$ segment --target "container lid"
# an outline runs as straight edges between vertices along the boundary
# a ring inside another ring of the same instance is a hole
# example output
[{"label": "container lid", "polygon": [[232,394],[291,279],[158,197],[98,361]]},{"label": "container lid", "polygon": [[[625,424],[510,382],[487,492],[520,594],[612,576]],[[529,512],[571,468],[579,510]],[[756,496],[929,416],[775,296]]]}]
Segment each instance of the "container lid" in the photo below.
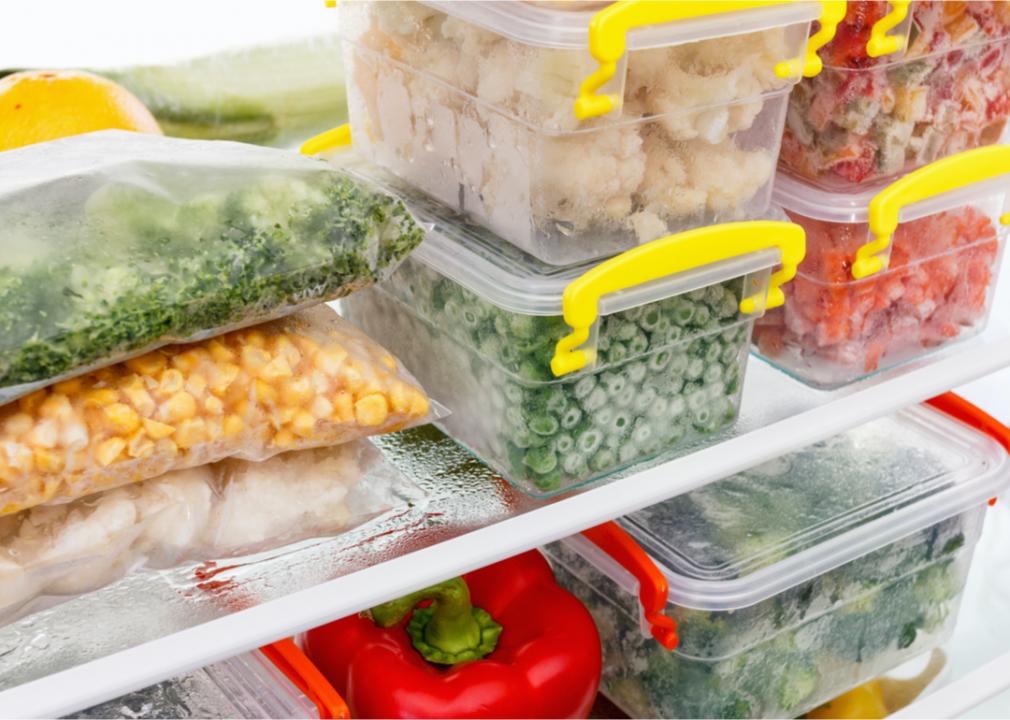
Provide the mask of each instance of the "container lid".
[{"label": "container lid", "polygon": [[[869,206],[874,197],[889,186],[885,184],[862,188],[853,192],[833,192],[810,185],[783,172],[778,172],[775,179],[773,193],[773,203],[788,211],[817,220],[836,223],[867,223],[869,219]],[[961,188],[902,207],[899,214],[902,223],[960,207],[993,194],[1010,190],[1010,169],[1006,174],[976,183],[967,184]]]},{"label": "container lid", "polygon": [[[423,0],[426,5],[521,43],[542,47],[562,49],[588,48],[588,27],[595,13],[610,3],[573,1],[565,2],[516,2],[512,0]],[[637,50],[671,46],[720,37],[737,35],[813,21],[819,18],[822,7],[820,2],[802,0],[795,2],[773,3],[765,6],[688,18],[660,25],[644,27],[628,32],[627,50]]]},{"label": "container lid", "polygon": [[[557,316],[563,314],[563,295],[566,287],[602,261],[591,261],[569,266],[555,266],[544,263],[504,241],[489,231],[427,197],[401,180],[351,154],[347,154],[336,159],[342,169],[400,197],[420,223],[429,227],[426,238],[413,252],[411,257],[508,312],[537,316]],[[763,249],[684,272],[646,284],[613,293],[600,299],[600,315],[608,315],[773,267],[782,261],[778,249]]]},{"label": "container lid", "polygon": [[627,516],[621,521],[668,578],[670,604],[705,610],[728,610],[747,607],[941,521],[980,505],[1006,488],[1010,479],[1010,457],[995,440],[939,412],[923,406],[906,409],[702,488]]}]

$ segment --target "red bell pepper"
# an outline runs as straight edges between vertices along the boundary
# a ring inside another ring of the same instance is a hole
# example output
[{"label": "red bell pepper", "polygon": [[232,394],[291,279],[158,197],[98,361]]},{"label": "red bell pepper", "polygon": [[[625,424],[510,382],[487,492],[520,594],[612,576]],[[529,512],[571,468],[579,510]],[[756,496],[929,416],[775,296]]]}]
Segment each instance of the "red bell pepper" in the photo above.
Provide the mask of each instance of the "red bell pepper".
[{"label": "red bell pepper", "polygon": [[547,562],[538,551],[530,551],[372,609],[309,631],[303,639],[306,653],[349,704],[353,718],[586,718],[596,697],[601,671],[601,643],[591,615],[575,597],[558,585]]}]

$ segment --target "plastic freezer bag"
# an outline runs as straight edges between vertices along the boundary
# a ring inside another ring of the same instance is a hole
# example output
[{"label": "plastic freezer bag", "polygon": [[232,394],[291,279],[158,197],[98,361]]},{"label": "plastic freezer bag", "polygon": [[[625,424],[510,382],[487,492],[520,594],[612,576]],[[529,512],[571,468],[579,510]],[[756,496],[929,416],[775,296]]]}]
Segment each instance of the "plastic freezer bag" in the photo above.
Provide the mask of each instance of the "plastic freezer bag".
[{"label": "plastic freezer bag", "polygon": [[192,562],[264,552],[308,538],[336,535],[389,510],[399,509],[421,498],[423,493],[399,473],[367,439],[335,446],[282,454],[261,463],[231,459],[213,464],[169,473],[161,477],[100,493],[68,503],[38,507],[0,518],[0,620],[8,621],[25,612],[32,600],[80,594],[98,589],[137,569],[166,569]]},{"label": "plastic freezer bag", "polygon": [[70,500],[102,490],[231,457],[257,461],[285,451],[337,444],[364,436],[397,430],[426,418],[430,405],[424,392],[391,355],[324,305],[289,317],[194,344],[170,346],[38,391],[0,409],[0,516],[44,503]]},{"label": "plastic freezer bag", "polygon": [[423,232],[399,201],[319,160],[288,152],[235,143],[190,141],[109,130],[0,153],[0,371],[0,404],[51,382],[80,374],[171,342],[188,342],[286,314],[300,307],[339,297],[384,277],[422,240]]}]

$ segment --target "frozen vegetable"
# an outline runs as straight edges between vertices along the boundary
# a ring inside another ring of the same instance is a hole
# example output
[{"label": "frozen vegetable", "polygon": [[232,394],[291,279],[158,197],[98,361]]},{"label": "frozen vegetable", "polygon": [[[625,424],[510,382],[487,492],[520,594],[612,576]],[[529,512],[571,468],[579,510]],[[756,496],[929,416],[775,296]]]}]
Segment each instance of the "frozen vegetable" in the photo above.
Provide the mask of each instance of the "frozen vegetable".
[{"label": "frozen vegetable", "polygon": [[774,65],[799,53],[807,23],[632,52],[628,55],[623,107],[618,115],[579,121],[572,112],[579,85],[597,66],[585,48],[567,49],[526,44],[418,2],[347,3],[341,18],[346,38],[350,118],[358,149],[443,202],[470,215],[508,241],[547,262],[562,265],[603,257],[688,227],[755,216],[765,210],[777,154],[789,81],[775,76]]},{"label": "frozen vegetable", "polygon": [[911,36],[908,50],[899,55],[869,58],[865,51],[871,28],[889,9],[888,3],[864,0],[849,3],[849,10],[834,42],[826,48],[825,70],[815,78],[805,80],[793,90],[782,147],[782,161],[787,168],[807,178],[833,186],[857,184],[886,178],[966,149],[998,142],[1010,116],[1010,2],[913,2]]},{"label": "frozen vegetable", "polygon": [[558,340],[570,330],[561,317],[511,313],[418,262],[410,261],[380,289],[366,291],[345,303],[349,317],[409,360],[410,368],[454,413],[444,422],[456,437],[511,478],[530,485],[539,493],[551,493],[679,446],[695,436],[713,434],[735,421],[750,337],[751,322],[738,312],[744,279],[722,282],[672,298],[603,317],[598,332],[597,369],[555,379],[549,366]]},{"label": "frozen vegetable", "polygon": [[52,596],[69,596],[96,590],[138,568],[166,569],[190,562],[246,555],[275,549],[302,539],[337,534],[393,508],[404,506],[421,495],[364,439],[337,446],[286,453],[259,463],[233,459],[176,472],[66,503],[37,507],[0,518],[0,618],[11,620],[30,600]]},{"label": "frozen vegetable", "polygon": [[402,203],[318,161],[290,153],[231,143],[187,141],[110,131],[38,145],[0,154],[0,219],[6,230],[0,245],[0,403],[44,385],[170,342],[192,340],[290,312],[299,307],[338,297],[386,276],[424,236]]},{"label": "frozen vegetable", "polygon": [[970,205],[901,223],[894,236],[889,270],[857,282],[851,278],[851,263],[858,249],[868,238],[867,224],[823,222],[790,212],[790,217],[807,231],[808,253],[795,280],[785,288],[786,304],[758,320],[754,338],[762,355],[784,364],[819,383],[836,384],[896,363],[979,330],[986,320],[1000,247],[993,220],[980,209]]},{"label": "frozen vegetable", "polygon": [[193,344],[170,346],[38,391],[0,409],[0,516],[40,504],[84,496],[93,492],[230,457],[259,460],[284,451],[335,444],[363,436],[396,430],[426,417],[429,403],[424,393],[389,354],[326,307],[317,307],[278,321]]},{"label": "frozen vegetable", "polygon": [[570,593],[558,586],[547,562],[539,552],[532,550],[379,606],[309,631],[304,638],[305,651],[338,692],[347,698],[353,718],[587,718],[596,696],[601,668],[600,640],[590,614]]}]

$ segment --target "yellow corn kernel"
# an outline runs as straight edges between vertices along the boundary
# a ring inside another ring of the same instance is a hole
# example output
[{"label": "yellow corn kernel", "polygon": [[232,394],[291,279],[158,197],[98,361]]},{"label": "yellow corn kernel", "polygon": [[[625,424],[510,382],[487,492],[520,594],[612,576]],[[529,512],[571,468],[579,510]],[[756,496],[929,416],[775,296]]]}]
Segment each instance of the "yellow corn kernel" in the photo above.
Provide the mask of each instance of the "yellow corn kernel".
[{"label": "yellow corn kernel", "polygon": [[245,345],[241,351],[241,359],[242,367],[252,375],[256,375],[271,360],[270,356],[260,347],[249,345]]},{"label": "yellow corn kernel", "polygon": [[215,367],[210,380],[209,385],[211,391],[217,395],[222,395],[229,388],[239,375],[240,369],[237,365],[226,363]]},{"label": "yellow corn kernel", "polygon": [[125,364],[129,370],[140,375],[154,376],[162,372],[167,366],[167,359],[162,352],[156,351],[127,360]]},{"label": "yellow corn kernel", "polygon": [[34,426],[23,438],[23,442],[33,448],[52,448],[57,445],[59,437],[59,425],[57,421],[53,419],[44,419],[34,424]]},{"label": "yellow corn kernel", "polygon": [[32,417],[25,413],[15,413],[7,418],[3,424],[4,434],[10,438],[17,438],[31,430],[34,424]]},{"label": "yellow corn kernel", "polygon": [[138,376],[132,376],[132,380],[122,387],[122,392],[139,414],[145,417],[150,417],[156,409],[156,403],[145,388],[144,384]]},{"label": "yellow corn kernel", "polygon": [[121,438],[115,437],[106,440],[97,447],[95,453],[95,458],[100,465],[107,466],[115,462],[125,449],[127,444],[125,440]]},{"label": "yellow corn kernel", "polygon": [[289,429],[283,429],[276,433],[273,439],[273,444],[278,447],[285,449],[293,447],[296,442],[296,437]]},{"label": "yellow corn kernel", "polygon": [[356,422],[361,426],[372,427],[382,424],[388,418],[388,404],[385,396],[374,392],[373,394],[362,397],[354,403],[354,414]]},{"label": "yellow corn kernel", "polygon": [[332,344],[318,350],[313,359],[313,363],[319,370],[332,377],[336,377],[348,356],[347,351],[341,346],[336,344]]},{"label": "yellow corn kernel", "polygon": [[343,392],[337,394],[332,398],[333,410],[332,418],[335,422],[342,423],[350,422],[354,418],[353,397],[350,393]]},{"label": "yellow corn kernel", "polygon": [[206,422],[206,434],[208,442],[215,442],[222,436],[223,432],[222,422],[220,418],[214,418]]},{"label": "yellow corn kernel", "polygon": [[291,422],[291,428],[294,433],[302,437],[312,437],[315,433],[316,419],[314,415],[306,411],[298,411]]},{"label": "yellow corn kernel", "polygon": [[259,376],[268,382],[272,383],[284,378],[289,378],[293,375],[292,370],[286,359],[282,356],[277,356],[259,370]]},{"label": "yellow corn kernel", "polygon": [[212,415],[218,415],[222,414],[224,410],[224,406],[222,402],[219,398],[213,396],[209,396],[204,403],[204,407],[207,412]]},{"label": "yellow corn kernel", "polygon": [[234,352],[227,347],[220,339],[215,338],[209,341],[207,348],[213,361],[218,364],[227,363],[232,363],[235,358]]},{"label": "yellow corn kernel", "polygon": [[23,397],[19,398],[17,402],[20,409],[24,412],[33,415],[37,408],[47,394],[47,390],[42,389]]},{"label": "yellow corn kernel", "polygon": [[63,452],[41,448],[36,448],[33,453],[34,464],[36,469],[41,472],[52,473],[59,472],[63,469],[65,461]]},{"label": "yellow corn kernel", "polygon": [[59,393],[53,393],[44,399],[40,404],[37,410],[39,416],[49,418],[61,419],[73,413],[73,410],[69,399],[65,394]]},{"label": "yellow corn kernel", "polygon": [[162,376],[159,387],[160,392],[165,395],[172,395],[182,390],[184,386],[185,380],[181,372],[177,369],[172,368],[165,371]]},{"label": "yellow corn kernel", "polygon": [[51,387],[55,392],[64,395],[75,395],[81,391],[83,386],[82,378],[74,378],[56,383]]},{"label": "yellow corn kernel", "polygon": [[264,348],[266,344],[266,338],[260,330],[254,329],[245,333],[244,342],[245,344],[257,348]]},{"label": "yellow corn kernel", "polygon": [[178,453],[178,447],[173,440],[166,438],[157,441],[155,445],[155,450],[158,455],[164,457],[172,457]]},{"label": "yellow corn kernel", "polygon": [[272,415],[278,427],[291,424],[299,410],[297,407],[284,406]]},{"label": "yellow corn kernel", "polygon": [[134,409],[123,403],[115,403],[104,408],[104,411],[108,419],[118,432],[125,435],[133,434],[141,425],[141,418]]},{"label": "yellow corn kernel", "polygon": [[318,350],[319,346],[312,338],[299,334],[291,334],[291,340],[300,351],[305,358],[311,359]]},{"label": "yellow corn kernel", "polygon": [[145,458],[151,456],[155,450],[155,443],[146,435],[144,431],[138,431],[128,440],[127,451],[128,455],[133,458]]},{"label": "yellow corn kernel", "polygon": [[329,400],[322,396],[318,396],[312,401],[311,411],[314,417],[318,419],[329,419],[333,412],[333,405]]},{"label": "yellow corn kernel", "polygon": [[254,383],[255,395],[256,401],[261,404],[271,404],[276,402],[277,398],[276,390],[272,386],[260,379],[256,379]]},{"label": "yellow corn kernel", "polygon": [[274,355],[281,357],[287,362],[290,367],[296,367],[301,363],[302,357],[298,349],[287,335],[282,334],[274,337],[273,348]]},{"label": "yellow corn kernel", "polygon": [[7,462],[5,453],[0,453],[0,482],[5,483],[10,483],[14,481],[16,473],[14,471]]},{"label": "yellow corn kernel", "polygon": [[430,406],[429,399],[422,393],[415,390],[413,393],[413,398],[410,410],[410,415],[417,418],[421,418],[427,416],[430,410]]},{"label": "yellow corn kernel", "polygon": [[250,412],[250,401],[244,398],[230,405],[233,414],[235,414],[244,419],[248,419]]},{"label": "yellow corn kernel", "polygon": [[192,373],[187,379],[185,386],[186,390],[195,397],[202,397],[207,388],[208,384],[206,379],[201,373]]},{"label": "yellow corn kernel", "polygon": [[160,440],[168,437],[175,432],[175,427],[152,419],[145,418],[142,422],[146,433],[155,440]]},{"label": "yellow corn kernel", "polygon": [[173,439],[180,448],[185,449],[191,448],[207,439],[206,424],[202,417],[183,421],[178,427],[175,435]]},{"label": "yellow corn kernel", "polygon": [[301,406],[309,402],[314,396],[313,388],[310,380],[303,376],[290,379],[282,383],[280,387],[281,397],[281,401],[290,406]]},{"label": "yellow corn kernel", "polygon": [[195,417],[197,412],[197,407],[196,400],[188,393],[184,391],[180,391],[167,400],[161,407],[159,411],[159,418],[170,423],[175,423]]},{"label": "yellow corn kernel", "polygon": [[197,369],[210,356],[203,348],[195,347],[180,353],[172,358],[172,363],[174,367],[186,374],[190,373]]},{"label": "yellow corn kernel", "polygon": [[386,366],[386,368],[392,371],[396,369],[397,364],[395,359],[392,355],[387,352],[383,352],[380,358],[381,363]]},{"label": "yellow corn kernel", "polygon": [[224,420],[222,427],[223,432],[225,436],[230,438],[235,436],[242,432],[244,428],[244,423],[241,417],[237,415],[228,415]]},{"label": "yellow corn kernel", "polygon": [[116,390],[109,388],[96,388],[84,392],[82,396],[85,406],[99,407],[112,404],[119,401],[119,394]]},{"label": "yellow corn kernel", "polygon": [[404,382],[395,381],[389,389],[388,398],[392,412],[399,414],[404,414],[409,413],[412,401],[412,390]]},{"label": "yellow corn kernel", "polygon": [[22,473],[29,473],[33,470],[34,464],[34,455],[32,450],[24,445],[16,443],[5,443],[3,449],[5,450],[8,462],[11,468]]}]

